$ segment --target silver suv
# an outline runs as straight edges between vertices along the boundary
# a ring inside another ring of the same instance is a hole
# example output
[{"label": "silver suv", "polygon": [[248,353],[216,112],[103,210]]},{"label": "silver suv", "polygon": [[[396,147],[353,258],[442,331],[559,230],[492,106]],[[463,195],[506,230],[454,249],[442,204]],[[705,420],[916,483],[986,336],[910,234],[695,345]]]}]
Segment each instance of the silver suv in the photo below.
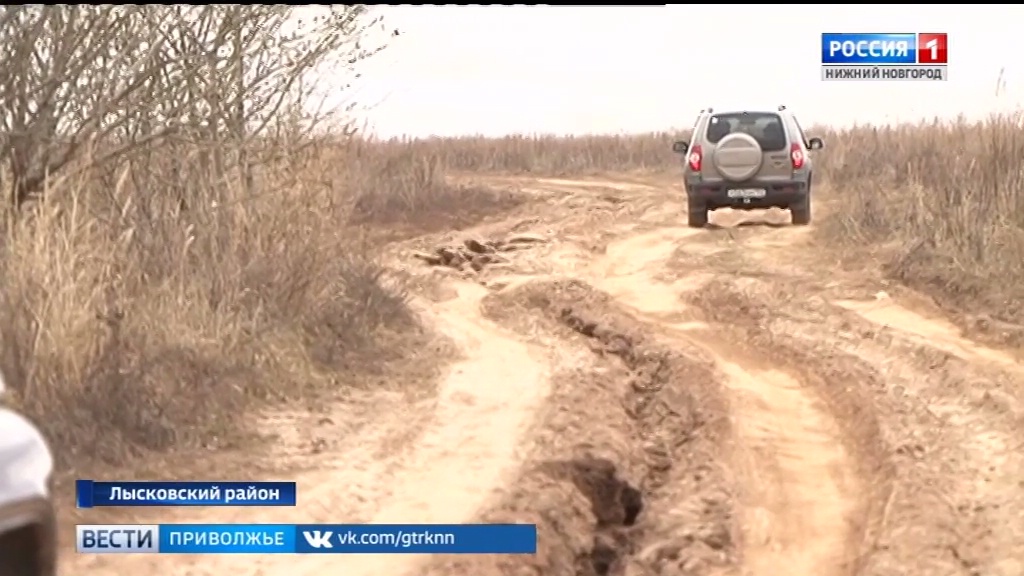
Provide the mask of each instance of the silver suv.
[{"label": "silver suv", "polygon": [[793,224],[806,225],[811,221],[811,191],[813,167],[809,151],[823,148],[823,141],[818,138],[807,139],[795,116],[780,105],[777,110],[767,111],[750,110],[726,111],[702,110],[695,124],[691,142],[678,141],[673,144],[674,152],[685,154],[684,176],[688,200],[688,225],[701,228],[708,223],[708,212],[724,207],[745,210],[777,207],[790,210]]},{"label": "silver suv", "polygon": [[[53,460],[49,446],[38,429],[29,421],[14,411],[0,406],[0,576],[54,576],[57,557],[55,517],[52,501],[51,484]],[[0,395],[4,390],[4,383],[0,377]]]}]

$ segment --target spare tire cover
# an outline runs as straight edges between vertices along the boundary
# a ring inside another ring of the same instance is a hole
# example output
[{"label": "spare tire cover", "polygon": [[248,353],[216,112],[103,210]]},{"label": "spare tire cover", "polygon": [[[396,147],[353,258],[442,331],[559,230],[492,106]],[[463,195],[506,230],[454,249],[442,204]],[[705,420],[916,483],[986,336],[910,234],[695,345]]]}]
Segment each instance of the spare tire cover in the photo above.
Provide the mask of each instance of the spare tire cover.
[{"label": "spare tire cover", "polygon": [[715,147],[713,157],[713,164],[721,176],[732,181],[741,181],[749,179],[758,173],[763,161],[763,152],[757,141],[749,134],[737,132],[725,136]]}]

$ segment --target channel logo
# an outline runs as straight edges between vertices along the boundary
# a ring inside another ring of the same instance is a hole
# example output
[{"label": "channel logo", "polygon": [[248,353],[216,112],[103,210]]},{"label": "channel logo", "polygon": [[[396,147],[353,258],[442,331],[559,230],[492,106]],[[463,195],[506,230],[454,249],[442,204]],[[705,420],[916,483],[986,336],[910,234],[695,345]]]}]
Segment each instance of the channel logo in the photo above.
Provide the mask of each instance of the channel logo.
[{"label": "channel logo", "polygon": [[821,43],[822,65],[948,65],[948,33],[823,33]]},{"label": "channel logo", "polygon": [[81,553],[157,553],[159,544],[159,527],[155,525],[76,525],[76,552]]}]

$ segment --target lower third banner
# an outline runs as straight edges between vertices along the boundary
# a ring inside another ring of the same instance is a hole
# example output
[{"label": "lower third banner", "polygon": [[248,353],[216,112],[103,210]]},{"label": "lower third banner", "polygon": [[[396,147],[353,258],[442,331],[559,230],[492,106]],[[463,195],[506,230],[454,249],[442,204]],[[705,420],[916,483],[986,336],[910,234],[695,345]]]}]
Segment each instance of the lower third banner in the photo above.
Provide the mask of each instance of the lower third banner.
[{"label": "lower third banner", "polygon": [[124,506],[296,506],[297,488],[294,482],[116,482],[78,479],[76,483],[77,508],[86,509],[95,507]]},{"label": "lower third banner", "polygon": [[537,549],[537,526],[524,524],[406,525],[180,524],[159,525],[76,525],[76,550],[80,553],[243,554],[535,554]]}]

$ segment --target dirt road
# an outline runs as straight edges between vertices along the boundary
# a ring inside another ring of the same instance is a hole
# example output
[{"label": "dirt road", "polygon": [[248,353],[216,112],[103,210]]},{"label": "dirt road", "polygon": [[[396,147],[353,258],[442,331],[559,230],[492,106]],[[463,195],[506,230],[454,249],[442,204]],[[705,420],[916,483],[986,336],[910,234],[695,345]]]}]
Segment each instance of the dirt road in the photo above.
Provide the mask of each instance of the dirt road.
[{"label": "dirt road", "polygon": [[[425,318],[457,343],[467,358],[452,365],[436,399],[408,410],[397,410],[386,419],[315,455],[303,450],[306,458],[317,462],[317,468],[298,476],[304,505],[293,509],[260,510],[148,511],[131,520],[142,522],[336,523],[340,522],[407,523],[410,517],[424,523],[460,523],[470,521],[494,490],[515,480],[521,439],[547,395],[548,375],[540,354],[480,317],[479,302],[486,289],[465,283],[451,301],[421,310]],[[194,576],[230,573],[308,575],[341,569],[349,575],[374,575],[391,572],[401,573],[407,560],[412,568],[419,559],[409,556],[369,556],[321,557],[299,562],[284,556],[255,556],[243,558],[199,556],[167,558],[94,556],[74,559],[68,573],[123,574],[137,566],[139,570]],[[341,406],[327,423],[356,417]],[[294,419],[279,419],[272,424],[283,427],[297,423]],[[289,434],[295,442],[303,435]],[[407,446],[394,439],[414,442]]]},{"label": "dirt road", "polygon": [[[1013,352],[990,349],[961,334],[923,299],[884,281],[875,269],[843,270],[809,228],[788,226],[788,213],[714,213],[710,228],[685,229],[681,191],[669,180],[633,178],[589,181],[490,179],[493,186],[518,186],[542,198],[503,222],[394,247],[394,266],[418,281],[418,305],[426,321],[455,342],[465,357],[450,368],[438,397],[395,412],[323,449],[315,461],[332,463],[299,475],[303,504],[295,510],[211,510],[171,519],[166,512],[148,513],[137,521],[451,523],[473,521],[532,521],[540,527],[539,555],[528,557],[86,557],[69,559],[68,573],[96,575],[148,571],[181,576],[227,573],[297,576],[339,570],[349,574],[514,574],[639,576],[678,574],[831,576],[964,575],[1018,576],[1024,572],[1024,386],[1024,366]],[[338,406],[331,423],[353,417]],[[827,189],[816,211],[827,214]]]},{"label": "dirt road", "polygon": [[664,228],[611,243],[599,264],[593,282],[632,310],[638,319],[702,347],[721,371],[721,382],[729,395],[736,438],[732,464],[740,480],[745,548],[744,569],[753,574],[771,574],[777,566],[787,566],[792,574],[826,574],[850,559],[845,545],[850,540],[849,516],[854,513],[855,497],[859,489],[852,465],[843,448],[838,427],[804,382],[734,342],[716,340],[715,330],[701,322],[665,321],[666,317],[680,312],[680,295],[714,279],[714,273],[700,271],[697,277],[666,283],[658,282],[658,276],[678,245],[703,232],[684,228]]}]

